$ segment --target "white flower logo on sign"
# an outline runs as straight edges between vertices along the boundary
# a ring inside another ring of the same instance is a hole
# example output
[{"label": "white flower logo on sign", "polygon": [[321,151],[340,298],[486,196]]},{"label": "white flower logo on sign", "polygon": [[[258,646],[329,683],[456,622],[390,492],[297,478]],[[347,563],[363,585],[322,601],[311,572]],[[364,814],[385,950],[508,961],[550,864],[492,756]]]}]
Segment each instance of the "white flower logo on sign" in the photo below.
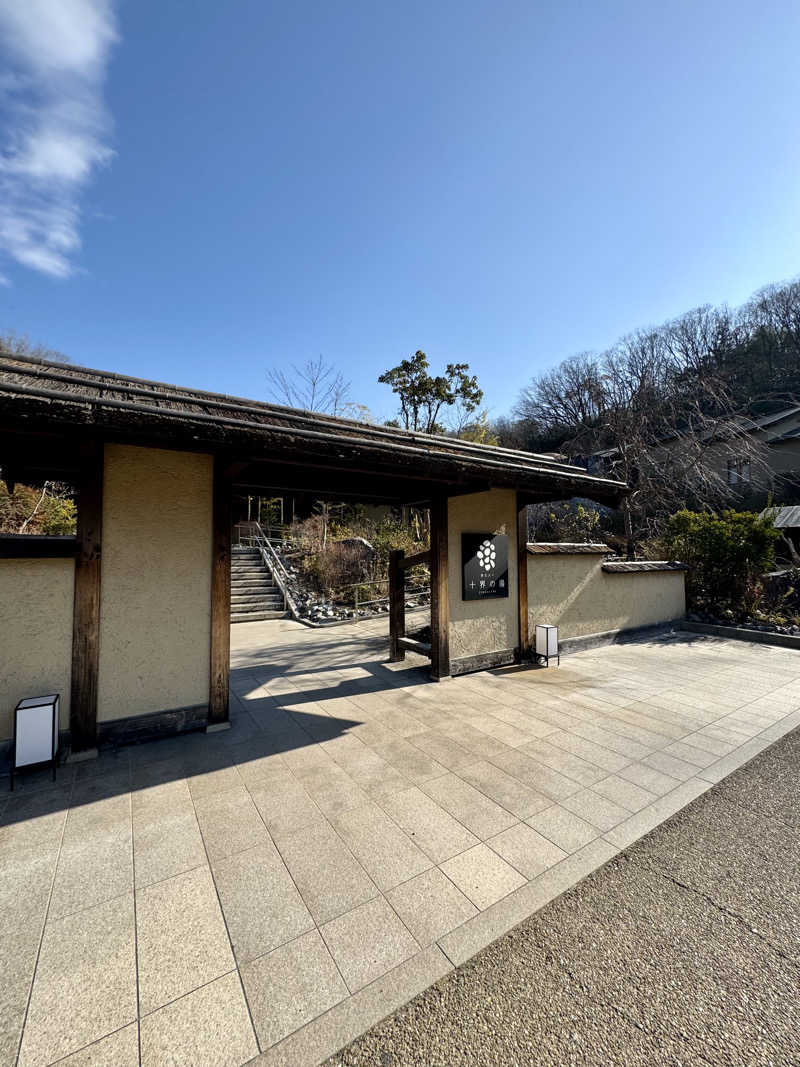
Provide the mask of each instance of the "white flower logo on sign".
[{"label": "white flower logo on sign", "polygon": [[485,539],[481,544],[477,552],[477,557],[479,565],[484,571],[488,572],[494,569],[496,561],[496,550],[491,540]]}]

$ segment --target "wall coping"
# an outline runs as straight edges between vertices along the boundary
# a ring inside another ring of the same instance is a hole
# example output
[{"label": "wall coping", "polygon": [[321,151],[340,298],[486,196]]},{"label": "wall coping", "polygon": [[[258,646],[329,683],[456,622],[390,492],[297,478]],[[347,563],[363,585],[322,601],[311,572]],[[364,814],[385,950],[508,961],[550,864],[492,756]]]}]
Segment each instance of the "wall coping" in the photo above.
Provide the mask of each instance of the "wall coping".
[{"label": "wall coping", "polygon": [[630,573],[684,571],[689,570],[688,565],[677,561],[610,561],[602,564],[602,570],[609,573]]},{"label": "wall coping", "polygon": [[609,554],[611,551],[607,545],[599,543],[571,543],[561,542],[547,543],[539,542],[537,543],[527,543],[527,551],[531,554]]},{"label": "wall coping", "polygon": [[0,558],[7,559],[50,558],[67,558],[76,556],[78,549],[77,537],[70,535],[49,535],[1,534],[0,539]]}]

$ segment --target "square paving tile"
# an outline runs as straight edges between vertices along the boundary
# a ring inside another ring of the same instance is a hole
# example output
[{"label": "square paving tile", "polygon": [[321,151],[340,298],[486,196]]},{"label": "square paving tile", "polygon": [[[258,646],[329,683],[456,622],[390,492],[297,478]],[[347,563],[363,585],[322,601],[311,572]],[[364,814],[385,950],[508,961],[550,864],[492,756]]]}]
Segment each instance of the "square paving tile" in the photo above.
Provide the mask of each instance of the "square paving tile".
[{"label": "square paving tile", "polygon": [[365,803],[369,800],[368,794],[338,765],[331,761],[331,765],[321,770],[313,770],[302,775],[300,779],[303,786],[311,796],[316,804],[329,819]]},{"label": "square paving tile", "polygon": [[618,777],[644,788],[655,795],[660,796],[672,791],[680,785],[680,781],[653,768],[641,763],[632,763],[617,772]]},{"label": "square paving tile", "polygon": [[[46,896],[37,902],[37,906],[29,910],[21,906],[13,908],[7,906],[0,909],[0,1023],[0,1063],[11,1063],[15,1062],[45,918]],[[51,860],[51,876],[55,860]],[[19,904],[25,903],[23,894]]]},{"label": "square paving tile", "polygon": [[550,805],[551,801],[522,782],[487,761],[479,761],[459,769],[458,775],[502,807],[519,818],[525,818]]},{"label": "square paving tile", "polygon": [[236,958],[239,963],[260,956],[293,939],[314,926],[313,920],[276,848],[270,842],[214,863],[212,871]]},{"label": "square paving tile", "polygon": [[529,880],[534,878],[553,865],[566,857],[567,853],[525,823],[519,823],[487,841],[490,847]]},{"label": "square paving tile", "polygon": [[348,990],[318,931],[314,930],[265,955],[245,964],[241,969],[242,980],[261,1049],[266,1049],[324,1012],[348,996]]},{"label": "square paving tile", "polygon": [[432,862],[386,813],[381,807],[374,803],[368,803],[344,813],[333,819],[334,827],[378,887],[385,891],[431,867]]},{"label": "square paving tile", "polygon": [[195,800],[195,809],[208,856],[211,861],[232,855],[268,841],[269,837],[262,819],[249,793],[243,787],[201,797]]},{"label": "square paving tile", "polygon": [[433,730],[413,735],[409,740],[411,744],[420,749],[446,768],[454,770],[467,764],[473,762],[473,754],[451,737]]},{"label": "square paving tile", "polygon": [[441,864],[442,870],[481,911],[526,883],[527,879],[500,857],[487,844],[480,844]]},{"label": "square paving tile", "polygon": [[600,835],[600,830],[560,805],[554,805],[527,819],[528,824],[567,853],[575,852]]},{"label": "square paving tile", "polygon": [[161,1067],[165,1064],[223,1067],[239,1067],[258,1054],[258,1047],[238,972],[234,971],[143,1017],[141,1021],[141,1067]]},{"label": "square paving tile", "polygon": [[538,762],[522,751],[515,750],[509,753],[494,757],[490,760],[498,767],[538,792],[553,800],[560,800],[577,792],[580,787],[578,783],[557,771]]},{"label": "square paving tile", "polygon": [[474,904],[464,896],[439,868],[433,868],[398,886],[387,894],[387,898],[408,929],[420,945],[426,947],[479,912]]},{"label": "square paving tile", "polygon": [[434,801],[446,810],[472,833],[480,839],[484,839],[497,833],[515,823],[517,818],[455,774],[448,774],[424,784],[422,788]]},{"label": "square paving tile", "polygon": [[354,992],[383,975],[416,953],[420,947],[384,897],[379,897],[322,926],[320,931],[350,991]]},{"label": "square paving tile", "polygon": [[133,890],[133,859],[131,826],[128,818],[128,824],[72,836],[62,847],[53,887],[49,913],[50,919],[56,919]]},{"label": "square paving tile", "polygon": [[442,765],[427,755],[420,749],[398,737],[399,739],[372,745],[373,750],[410,781],[418,784],[446,773],[447,768]]},{"label": "square paving tile", "polygon": [[250,785],[251,796],[271,835],[276,838],[281,835],[290,835],[295,831],[315,822],[325,822],[325,816],[298,780],[293,775],[290,781],[271,781],[267,783],[260,779]]},{"label": "square paving tile", "polygon": [[439,863],[471,847],[478,842],[478,838],[420,789],[415,787],[382,799],[382,806],[434,863]]},{"label": "square paving tile", "polygon": [[538,762],[555,770],[583,786],[589,786],[605,776],[605,770],[577,755],[551,744],[544,740],[537,740],[522,746],[521,750]]},{"label": "square paving tile", "polygon": [[592,786],[593,791],[621,806],[632,812],[638,811],[652,803],[657,799],[655,794],[619,776],[611,775]]},{"label": "square paving tile", "polygon": [[58,1062],[60,1067],[139,1067],[139,1036],[138,1027],[135,1023],[124,1027]]},{"label": "square paving tile", "polygon": [[277,843],[282,857],[307,907],[317,923],[321,924],[353,908],[377,895],[378,889],[330,824],[323,820],[302,828]]},{"label": "square paving tile", "polygon": [[19,1059],[21,1067],[49,1064],[119,1029],[136,1019],[136,968],[133,894],[127,894],[46,925],[37,967]]},{"label": "square paving tile", "polygon": [[187,783],[193,799],[221,793],[241,786],[244,782],[234,765],[210,769],[199,769],[192,772],[187,772]]},{"label": "square paving tile", "polygon": [[159,817],[140,822],[134,814],[134,855],[135,881],[137,889],[198,867],[208,862],[197,819],[193,810],[173,812],[167,810]]},{"label": "square paving tile", "polygon": [[586,789],[562,801],[562,806],[603,831],[607,831],[630,816],[630,812],[618,804],[591,790]]},{"label": "square paving tile", "polygon": [[210,870],[205,866],[147,887],[137,892],[137,936],[140,1010],[144,1015],[234,969],[234,960]]}]

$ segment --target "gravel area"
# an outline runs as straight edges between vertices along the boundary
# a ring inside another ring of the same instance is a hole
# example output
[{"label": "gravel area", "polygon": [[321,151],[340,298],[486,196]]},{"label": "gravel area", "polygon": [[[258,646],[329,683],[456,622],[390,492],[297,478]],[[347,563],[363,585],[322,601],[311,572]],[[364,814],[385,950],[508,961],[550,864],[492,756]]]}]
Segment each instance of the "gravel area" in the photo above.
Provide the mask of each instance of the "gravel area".
[{"label": "gravel area", "polygon": [[329,1067],[406,1067],[479,1067],[483,1065],[626,1065],[704,1065],[789,1067],[800,1063],[800,730],[794,731],[653,832],[328,1061]]}]

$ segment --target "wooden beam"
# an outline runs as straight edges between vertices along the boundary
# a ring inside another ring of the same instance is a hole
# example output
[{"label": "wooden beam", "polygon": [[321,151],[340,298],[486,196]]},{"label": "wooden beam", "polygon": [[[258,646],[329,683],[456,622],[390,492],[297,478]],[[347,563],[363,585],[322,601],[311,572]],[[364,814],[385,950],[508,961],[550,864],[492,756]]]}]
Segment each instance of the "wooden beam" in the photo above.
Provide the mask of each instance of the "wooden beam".
[{"label": "wooden beam", "polygon": [[403,566],[404,550],[400,549],[390,550],[389,560],[388,581],[390,636],[390,662],[401,662],[406,658],[401,641],[405,636],[405,578]]},{"label": "wooden beam", "polygon": [[227,474],[230,464],[227,457],[215,456],[213,478],[211,596],[210,687],[209,692],[208,723],[210,728],[219,728],[228,723],[229,715],[231,563],[231,543],[232,503],[231,482]]},{"label": "wooden beam", "polygon": [[520,660],[524,662],[529,654],[530,637],[529,632],[528,601],[527,516],[527,507],[522,494],[517,494],[517,549],[518,585],[519,641],[519,652]]},{"label": "wooden beam", "polygon": [[430,560],[431,582],[431,674],[435,681],[450,676],[449,631],[448,552],[448,497],[443,495],[438,495],[431,501],[430,514],[431,539]]},{"label": "wooden beam", "polygon": [[431,644],[408,637],[401,637],[399,641],[400,648],[404,650],[412,651],[430,658],[431,654]]},{"label": "wooden beam", "polygon": [[280,463],[268,460],[251,460],[232,478],[236,490],[266,494],[277,491],[312,494],[318,498],[367,500],[396,505],[407,504],[411,501],[429,500],[432,493],[452,491],[449,483],[431,481],[417,471],[408,473],[396,470],[364,470],[354,463],[324,463],[310,455],[305,462],[282,457]]},{"label": "wooden beam", "polygon": [[81,464],[77,480],[77,549],[74,580],[73,631],[70,715],[71,748],[73,753],[84,752],[97,747],[97,708],[101,582],[101,555],[104,455],[103,442],[95,441],[81,447]]}]

